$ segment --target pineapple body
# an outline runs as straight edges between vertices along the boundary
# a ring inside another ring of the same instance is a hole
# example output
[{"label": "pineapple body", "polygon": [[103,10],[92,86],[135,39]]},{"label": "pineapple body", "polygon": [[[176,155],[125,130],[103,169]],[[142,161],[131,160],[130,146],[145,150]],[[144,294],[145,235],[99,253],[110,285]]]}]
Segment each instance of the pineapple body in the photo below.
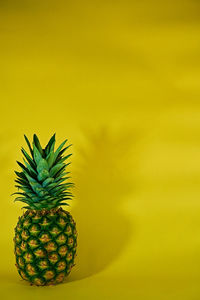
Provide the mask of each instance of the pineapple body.
[{"label": "pineapple body", "polygon": [[70,213],[59,207],[48,210],[36,210],[28,209],[19,219],[15,231],[14,243],[15,247],[16,265],[19,273],[22,278],[35,285],[47,285],[61,283],[70,272],[74,264],[74,259],[76,254],[77,240],[76,225]]}]

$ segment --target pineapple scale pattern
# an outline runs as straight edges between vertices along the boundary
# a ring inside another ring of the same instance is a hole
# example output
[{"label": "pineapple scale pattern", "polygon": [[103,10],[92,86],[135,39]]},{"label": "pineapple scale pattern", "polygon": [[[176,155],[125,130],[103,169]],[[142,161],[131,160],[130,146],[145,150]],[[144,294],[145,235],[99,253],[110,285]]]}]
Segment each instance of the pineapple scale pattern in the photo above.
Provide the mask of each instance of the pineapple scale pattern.
[{"label": "pineapple scale pattern", "polygon": [[47,285],[61,283],[65,277],[65,276],[69,274],[74,264],[74,259],[76,254],[77,238],[76,225],[70,213],[60,208],[55,208],[48,211],[46,210],[27,210],[19,219],[15,231],[15,235],[14,239],[16,260],[16,265],[19,273],[22,278],[29,281],[35,285]]}]

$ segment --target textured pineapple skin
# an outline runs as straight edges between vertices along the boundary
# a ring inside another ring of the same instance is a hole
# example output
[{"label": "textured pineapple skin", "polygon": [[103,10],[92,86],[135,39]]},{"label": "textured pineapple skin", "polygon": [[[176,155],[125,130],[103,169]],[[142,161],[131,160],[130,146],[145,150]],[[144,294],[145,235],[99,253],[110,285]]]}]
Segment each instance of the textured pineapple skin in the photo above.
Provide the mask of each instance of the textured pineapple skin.
[{"label": "textured pineapple skin", "polygon": [[61,283],[70,272],[74,264],[74,260],[76,255],[77,239],[76,225],[70,213],[60,208],[48,210],[27,210],[19,219],[15,229],[14,246],[14,250],[16,258],[16,266],[21,277],[34,285],[48,285]]}]

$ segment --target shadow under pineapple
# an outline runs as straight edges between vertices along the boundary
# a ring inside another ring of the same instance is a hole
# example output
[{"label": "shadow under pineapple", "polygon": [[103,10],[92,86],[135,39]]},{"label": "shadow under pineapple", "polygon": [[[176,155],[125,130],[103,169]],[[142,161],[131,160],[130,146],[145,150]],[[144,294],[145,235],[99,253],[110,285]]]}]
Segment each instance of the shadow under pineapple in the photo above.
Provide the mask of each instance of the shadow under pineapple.
[{"label": "shadow under pineapple", "polygon": [[134,183],[130,174],[133,169],[136,174],[137,164],[137,159],[133,159],[133,150],[136,143],[136,138],[134,132],[122,132],[119,134],[112,134],[105,128],[96,133],[90,132],[86,134],[87,147],[78,149],[80,160],[79,164],[73,172],[76,187],[75,192],[76,205],[72,209],[72,213],[77,223],[78,235],[78,250],[76,261],[76,266],[67,281],[79,280],[98,273],[107,267],[117,259],[127,245],[132,234],[131,224],[124,214],[121,210],[126,198],[134,188]]}]

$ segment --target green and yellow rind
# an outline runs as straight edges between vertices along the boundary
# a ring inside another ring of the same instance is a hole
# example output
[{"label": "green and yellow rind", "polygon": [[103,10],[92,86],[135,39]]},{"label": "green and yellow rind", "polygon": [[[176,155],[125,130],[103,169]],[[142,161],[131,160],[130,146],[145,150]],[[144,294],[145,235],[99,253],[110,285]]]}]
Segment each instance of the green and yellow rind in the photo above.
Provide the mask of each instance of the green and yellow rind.
[{"label": "green and yellow rind", "polygon": [[16,265],[20,276],[34,285],[47,285],[61,283],[70,272],[73,266],[76,253],[77,241],[76,225],[70,213],[60,208],[56,208],[49,210],[27,210],[19,219],[15,231],[14,243],[15,247]]}]

